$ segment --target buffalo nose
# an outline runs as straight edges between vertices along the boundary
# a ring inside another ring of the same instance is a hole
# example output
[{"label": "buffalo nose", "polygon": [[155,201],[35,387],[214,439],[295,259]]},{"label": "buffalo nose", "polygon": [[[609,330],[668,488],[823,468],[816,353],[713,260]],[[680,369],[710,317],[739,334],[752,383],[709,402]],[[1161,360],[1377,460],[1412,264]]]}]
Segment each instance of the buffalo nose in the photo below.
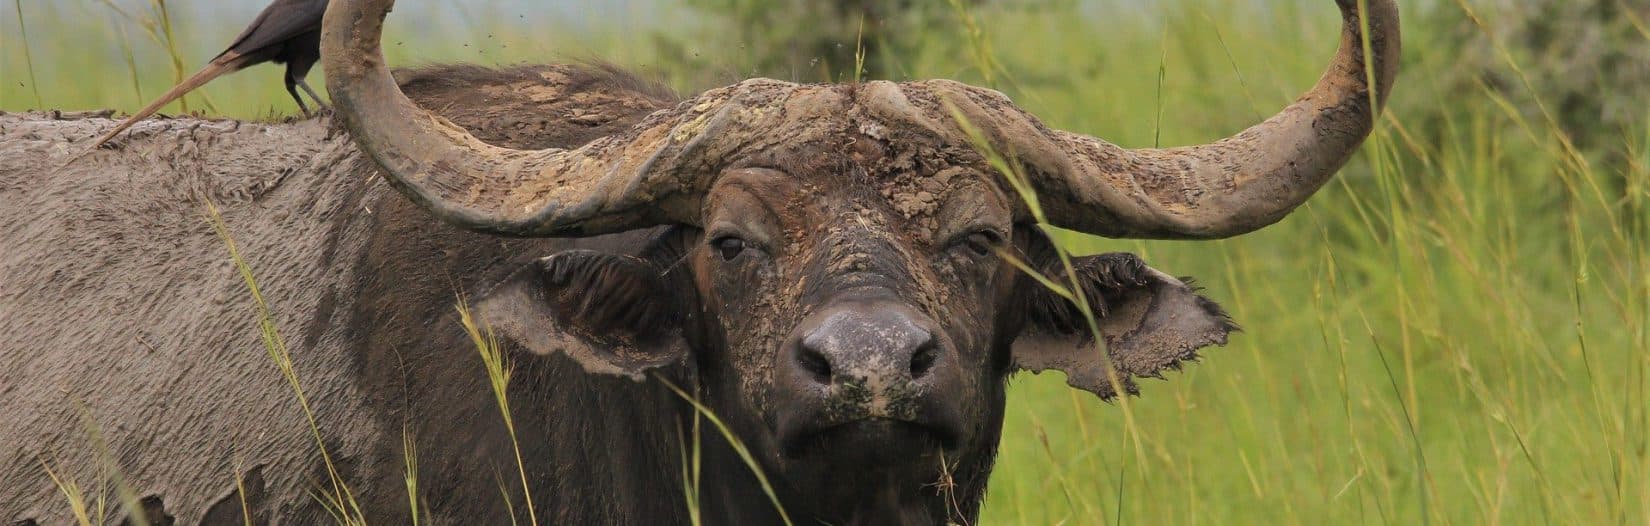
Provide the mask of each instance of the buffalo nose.
[{"label": "buffalo nose", "polygon": [[843,310],[832,313],[805,334],[795,348],[794,360],[811,381],[827,386],[849,382],[863,382],[869,386],[889,386],[905,382],[922,380],[933,368],[940,355],[935,335],[901,309],[881,309],[868,311]]}]

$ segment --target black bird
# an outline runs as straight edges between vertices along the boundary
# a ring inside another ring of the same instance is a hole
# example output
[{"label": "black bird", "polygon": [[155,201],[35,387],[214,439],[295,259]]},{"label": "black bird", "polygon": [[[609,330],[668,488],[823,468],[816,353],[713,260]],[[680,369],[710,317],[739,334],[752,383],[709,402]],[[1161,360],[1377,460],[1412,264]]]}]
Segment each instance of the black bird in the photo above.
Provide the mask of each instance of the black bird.
[{"label": "black bird", "polygon": [[98,139],[92,146],[94,150],[140,120],[153,114],[166,104],[219,77],[255,65],[267,62],[286,63],[285,86],[305,115],[311,113],[295,88],[301,87],[318,105],[325,105],[304,79],[320,57],[319,43],[322,20],[328,0],[275,0],[260,13],[229,47],[198,72],[178,85]]}]

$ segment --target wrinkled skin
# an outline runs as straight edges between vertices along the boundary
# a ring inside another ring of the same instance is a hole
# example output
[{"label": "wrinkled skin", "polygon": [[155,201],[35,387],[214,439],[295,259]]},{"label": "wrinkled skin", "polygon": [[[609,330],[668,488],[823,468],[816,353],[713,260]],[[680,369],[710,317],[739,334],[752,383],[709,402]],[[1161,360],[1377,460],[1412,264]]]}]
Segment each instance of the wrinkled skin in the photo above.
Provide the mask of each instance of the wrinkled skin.
[{"label": "wrinkled skin", "polygon": [[[725,340],[725,360],[732,370],[712,377],[711,395],[722,405],[747,404],[762,422],[740,422],[770,458],[785,457],[776,467],[801,493],[826,496],[824,512],[855,509],[865,517],[944,517],[943,502],[921,486],[941,479],[942,452],[971,471],[984,469],[990,461],[1000,423],[1008,348],[999,328],[999,312],[1013,300],[1017,273],[993,252],[1000,241],[1012,241],[1008,199],[976,172],[958,170],[949,186],[931,197],[935,213],[919,222],[904,218],[878,187],[899,175],[885,145],[867,137],[843,136],[842,144],[801,146],[835,152],[840,156],[792,156],[780,151],[776,159],[751,163],[779,168],[735,168],[711,191],[706,222],[711,240],[738,237],[749,246],[729,260],[718,250],[703,250],[691,257],[696,285]],[[787,344],[806,319],[834,308],[868,310],[887,304],[908,307],[937,326],[940,374],[952,375],[941,394],[905,396],[896,385],[884,392],[869,387],[857,399],[852,391],[819,400],[793,394],[774,376],[786,374]],[[810,440],[782,435],[786,419],[820,418],[831,424],[868,418],[897,422],[922,421],[944,436],[901,437],[916,430],[870,430],[859,436],[826,435],[794,457],[778,454],[785,440]],[[971,235],[989,235],[985,251],[969,245]],[[817,166],[791,159],[822,159]],[[794,415],[813,409],[822,415]],[[840,514],[835,521],[856,519]]]}]

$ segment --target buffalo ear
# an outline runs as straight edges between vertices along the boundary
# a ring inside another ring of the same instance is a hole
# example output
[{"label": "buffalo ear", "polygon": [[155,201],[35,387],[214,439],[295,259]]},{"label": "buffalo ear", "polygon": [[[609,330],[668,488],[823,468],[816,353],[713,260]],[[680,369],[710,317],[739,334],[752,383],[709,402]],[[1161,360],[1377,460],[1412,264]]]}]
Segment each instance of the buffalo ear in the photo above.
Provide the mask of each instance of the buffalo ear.
[{"label": "buffalo ear", "polygon": [[587,372],[619,375],[640,381],[647,370],[679,362],[687,353],[687,345],[682,335],[682,310],[661,269],[645,259],[585,250],[571,250],[534,260],[484,296],[476,305],[481,322],[536,354],[563,353],[580,363]]},{"label": "buffalo ear", "polygon": [[1038,372],[1055,368],[1066,373],[1068,384],[1109,399],[1119,392],[1114,380],[1130,395],[1138,392],[1132,377],[1160,377],[1163,368],[1178,369],[1182,361],[1197,359],[1197,350],[1210,345],[1225,345],[1229,333],[1237,328],[1218,305],[1200,295],[1187,283],[1149,267],[1133,254],[1114,253],[1073,259],[1073,267],[1080,287],[1070,287],[1063,267],[1057,263],[1044,268],[1044,275],[1085,294],[1105,343],[1105,356],[1094,344],[1093,332],[1076,305],[1041,285],[1032,293],[1025,327],[1012,346],[1015,368]]}]

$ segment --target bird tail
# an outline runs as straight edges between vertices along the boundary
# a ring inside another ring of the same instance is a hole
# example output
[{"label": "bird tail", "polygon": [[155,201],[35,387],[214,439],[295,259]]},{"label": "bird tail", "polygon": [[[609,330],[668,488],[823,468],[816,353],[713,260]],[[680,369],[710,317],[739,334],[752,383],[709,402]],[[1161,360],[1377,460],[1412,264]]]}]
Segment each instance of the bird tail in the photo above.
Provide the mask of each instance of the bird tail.
[{"label": "bird tail", "polygon": [[87,151],[93,151],[140,121],[154,114],[161,108],[191,91],[223,75],[240,69],[233,57],[222,57],[213,61],[192,76],[172,88],[148,105],[122,122],[117,126],[97,139]]}]

